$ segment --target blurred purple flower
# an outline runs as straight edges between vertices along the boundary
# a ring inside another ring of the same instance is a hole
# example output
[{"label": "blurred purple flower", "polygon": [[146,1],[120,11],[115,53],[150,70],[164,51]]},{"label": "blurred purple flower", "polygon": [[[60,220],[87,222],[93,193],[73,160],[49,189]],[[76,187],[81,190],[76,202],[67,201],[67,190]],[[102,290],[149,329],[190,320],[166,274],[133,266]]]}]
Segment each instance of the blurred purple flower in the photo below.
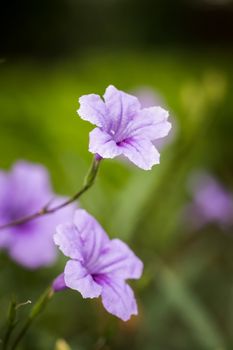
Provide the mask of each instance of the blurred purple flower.
[{"label": "blurred purple flower", "polygon": [[189,189],[193,196],[193,202],[188,207],[188,214],[190,220],[196,227],[200,227],[208,223],[213,222],[220,224],[222,226],[227,226],[232,224],[233,216],[233,199],[231,194],[224,189],[220,183],[218,183],[216,179],[209,174],[204,172],[200,172],[193,175],[189,183]]},{"label": "blurred purple flower", "polygon": [[120,155],[124,155],[131,161],[139,167],[145,170],[149,170],[154,164],[158,164],[160,156],[158,151],[154,146],[151,141],[165,137],[171,128],[171,124],[167,121],[168,117],[168,112],[160,107],[153,107],[141,109],[140,103],[137,98],[133,96],[116,89],[114,86],[110,85],[106,90],[104,96],[104,102],[99,95],[94,94],[84,95],[79,99],[80,105],[78,112],[82,119],[86,120],[97,126],[90,134],[89,151],[95,154],[99,154],[102,158],[113,158]]},{"label": "blurred purple flower", "polygon": [[133,91],[134,95],[138,98],[140,102],[142,107],[145,108],[149,107],[153,105],[164,105],[164,102],[160,95],[154,91],[151,87],[143,86],[138,88]]},{"label": "blurred purple flower", "polygon": [[107,235],[97,221],[84,210],[78,209],[75,214],[73,223],[58,226],[57,231],[54,237],[54,241],[65,255],[71,258],[67,263],[63,274],[56,279],[53,285],[55,291],[63,289],[64,285],[72,289],[79,291],[84,298],[95,298],[101,296],[104,307],[110,313],[126,321],[133,315],[137,315],[137,306],[133,292],[129,285],[126,282],[127,279],[137,279],[141,277],[143,267],[142,263],[129,248],[126,244],[117,239],[110,240]]},{"label": "blurred purple flower", "polygon": [[[137,97],[140,102],[142,107],[145,108],[154,105],[159,105],[165,108],[166,108],[166,104],[164,100],[162,98],[156,91],[149,87],[144,86],[134,90],[134,95],[137,96]],[[154,140],[153,142],[154,146],[160,151],[167,145],[173,142],[176,137],[178,128],[176,119],[172,116],[169,117],[172,125],[172,127],[167,137],[162,138]]]},{"label": "blurred purple flower", "polygon": [[[55,196],[51,189],[49,177],[47,170],[43,166],[28,163],[23,161],[18,161],[9,173],[0,171],[0,226],[15,220],[25,217],[39,210],[47,203],[52,200],[53,205],[59,204],[64,198]],[[28,268],[33,269],[52,264],[56,258],[56,248],[53,241],[53,236],[56,226],[65,220],[70,220],[75,208],[71,206],[52,214],[32,220],[23,224],[7,228],[0,231],[0,249],[6,250],[12,258],[18,263]]]}]

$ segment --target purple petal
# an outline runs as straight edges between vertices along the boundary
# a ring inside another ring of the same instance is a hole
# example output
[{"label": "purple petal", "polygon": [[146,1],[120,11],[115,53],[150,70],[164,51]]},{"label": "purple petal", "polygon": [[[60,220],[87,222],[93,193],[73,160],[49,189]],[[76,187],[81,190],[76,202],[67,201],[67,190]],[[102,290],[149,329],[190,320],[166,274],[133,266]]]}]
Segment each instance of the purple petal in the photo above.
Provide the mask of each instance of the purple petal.
[{"label": "purple petal", "polygon": [[55,280],[53,281],[52,286],[54,292],[58,292],[63,290],[67,288],[66,284],[65,283],[64,277],[64,273],[63,273],[58,276],[57,276]]},{"label": "purple petal", "polygon": [[11,233],[11,231],[8,227],[7,229],[4,229],[0,231],[0,248],[5,248],[6,250],[6,248],[10,247],[10,246],[14,240],[14,238]]},{"label": "purple petal", "polygon": [[63,253],[65,255],[68,257],[82,261],[84,260],[82,253],[82,246],[81,233],[75,225],[76,224],[62,224],[57,227],[56,232],[54,236],[54,241],[55,243]]},{"label": "purple petal", "polygon": [[137,166],[145,170],[150,170],[154,164],[159,164],[160,160],[160,155],[159,153],[154,146],[149,140],[142,138],[137,137],[139,138],[134,138],[126,140],[126,141],[121,143],[120,146],[124,155]]},{"label": "purple petal", "polygon": [[224,224],[229,224],[232,222],[233,212],[233,200],[231,194],[225,190],[222,186],[214,177],[209,174],[205,172],[199,172],[193,174],[190,180],[190,189],[194,197],[194,201],[197,208],[201,213],[206,222],[211,221],[215,221]]},{"label": "purple petal", "polygon": [[[28,223],[11,228],[11,236],[13,239],[7,247],[12,258],[22,265],[31,269],[33,269],[53,264],[56,260],[57,254],[53,239],[53,233],[57,225],[61,223],[64,220],[70,220],[73,212],[74,206],[70,206],[53,214],[36,219],[29,222]],[[53,205],[63,202],[64,198],[59,197],[54,200]]]},{"label": "purple petal", "polygon": [[[39,209],[49,201],[52,199],[53,195],[50,183],[49,175],[45,167],[37,164],[31,164],[27,162],[23,161],[18,161],[13,167],[11,172],[9,175],[9,179],[11,186],[11,190],[12,198],[14,198],[14,204],[15,202],[17,207],[20,202],[20,207],[24,209],[24,215],[29,214]],[[11,197],[10,193],[7,194]],[[19,215],[23,215],[20,212]]]},{"label": "purple petal", "polygon": [[102,282],[102,287],[103,289],[101,294],[102,298],[102,302],[106,310],[110,313],[118,317],[124,321],[129,320],[132,315],[137,315],[138,313],[136,301],[132,290],[129,285],[122,281],[118,280],[107,279]]},{"label": "purple petal", "polygon": [[106,115],[106,107],[103,101],[100,97],[99,95],[94,94],[91,94],[87,95],[81,96],[79,100],[80,106],[79,110],[77,112],[81,117],[84,120],[91,122],[91,123],[100,127],[104,127],[107,122]]},{"label": "purple petal", "polygon": [[10,200],[8,197],[9,184],[9,180],[6,172],[0,171],[0,223],[2,224],[5,222],[3,212],[5,205],[6,202]]},{"label": "purple petal", "polygon": [[89,150],[91,153],[98,154],[102,157],[105,158],[113,158],[121,154],[121,150],[117,145],[112,136],[96,127],[94,130],[90,132],[90,135]]},{"label": "purple petal", "polygon": [[[35,164],[31,164],[24,161],[19,161],[13,167],[11,172],[7,173],[0,173],[0,225],[26,216],[39,210],[45,205],[52,201],[51,205],[55,206],[65,200],[65,198],[55,196],[52,191],[47,170],[42,166]],[[52,237],[56,226],[63,221],[70,220],[73,212],[74,206],[70,206],[50,215],[41,217],[17,226],[7,228],[0,233],[0,247],[7,250],[12,258],[22,265],[31,269],[37,268],[46,265],[50,265],[56,260],[56,250]],[[4,181],[4,191],[1,187]]]},{"label": "purple petal", "polygon": [[103,158],[114,158],[124,153],[130,160],[143,169],[148,170],[155,164],[159,163],[159,152],[151,145],[150,141],[162,138],[167,135],[172,125],[167,121],[168,117],[168,112],[159,107],[154,107],[142,109],[137,97],[125,93],[110,85],[106,90],[104,96],[104,102],[96,95],[88,95],[81,97],[80,102],[81,106],[79,111],[83,119],[88,120],[99,126],[90,133],[89,151]]},{"label": "purple petal", "polygon": [[74,223],[78,230],[81,234],[82,244],[82,252],[85,262],[89,266],[96,262],[98,260],[106,246],[110,241],[107,235],[103,229],[95,219],[83,209],[78,209],[75,213],[74,219]]},{"label": "purple petal", "polygon": [[[11,199],[10,197],[9,199],[10,184],[9,177],[6,172],[0,171],[0,225],[3,225],[9,222],[10,218],[8,217],[9,207]],[[11,236],[11,231],[8,227],[8,229],[1,230],[0,235],[0,248],[4,248],[8,247],[13,239],[12,234]]]},{"label": "purple petal", "polygon": [[107,110],[108,116],[111,121],[111,125],[108,125],[108,130],[104,129],[109,132],[112,129],[116,134],[120,135],[125,129],[128,123],[133,119],[135,115],[140,109],[140,103],[136,97],[123,92],[115,88],[115,87],[111,85],[105,90],[104,98]]},{"label": "purple petal", "polygon": [[141,110],[136,118],[129,124],[127,134],[128,132],[129,137],[137,137],[143,135],[144,138],[147,138],[152,141],[167,136],[171,128],[171,123],[167,121],[169,115],[167,111],[160,107],[152,107],[146,108]]},{"label": "purple petal", "polygon": [[134,90],[134,94],[136,95],[139,100],[143,108],[152,107],[150,106],[156,105],[160,105],[164,104],[164,102],[160,95],[152,88],[148,86],[142,86]]},{"label": "purple petal", "polygon": [[[51,230],[52,228],[54,234],[55,230],[54,228],[55,228],[62,223],[64,223],[72,221],[75,211],[77,208],[77,204],[75,203],[69,204],[71,205],[66,206],[50,215],[51,216],[45,216],[42,218],[47,220],[45,221],[49,223],[48,219],[50,218]],[[56,194],[56,196],[52,198],[51,202],[48,207],[55,207],[65,202],[69,198],[62,196],[57,196]]]},{"label": "purple petal", "polygon": [[113,239],[115,240],[110,241],[108,249],[105,250],[95,267],[97,273],[102,274],[114,276],[114,277],[124,279],[137,279],[141,277],[143,268],[143,265],[141,261],[131,250],[127,245],[118,239]]},{"label": "purple petal", "polygon": [[12,258],[20,264],[26,267],[31,269],[35,269],[44,266],[51,265],[56,259],[57,254],[52,238],[52,231],[47,232],[45,225],[39,224],[35,222],[34,225],[31,221],[32,227],[28,232],[20,234],[19,232],[15,232],[15,239],[9,247],[9,253]]},{"label": "purple petal", "polygon": [[80,262],[72,260],[71,260],[67,262],[64,273],[64,277],[67,287],[74,289],[80,292],[83,298],[94,298],[100,296],[100,295],[102,291],[102,287],[94,281],[94,280],[87,270],[83,266]]}]

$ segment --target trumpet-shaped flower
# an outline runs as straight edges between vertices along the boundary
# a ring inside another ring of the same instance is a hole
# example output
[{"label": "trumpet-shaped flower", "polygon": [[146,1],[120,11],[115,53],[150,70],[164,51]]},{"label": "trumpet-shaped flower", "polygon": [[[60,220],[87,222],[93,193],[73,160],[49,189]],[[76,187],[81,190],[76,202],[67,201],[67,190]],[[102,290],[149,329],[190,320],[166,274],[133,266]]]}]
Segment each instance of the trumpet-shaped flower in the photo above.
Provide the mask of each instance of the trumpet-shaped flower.
[{"label": "trumpet-shaped flower", "polygon": [[89,151],[104,158],[113,158],[120,155],[124,155],[131,161],[139,167],[145,170],[149,170],[155,164],[159,163],[160,156],[152,141],[165,137],[169,132],[171,125],[168,121],[168,112],[160,107],[156,107],[142,108],[137,98],[121,91],[111,85],[106,89],[103,101],[99,95],[93,94],[85,95],[79,98],[80,106],[78,113],[82,119],[86,120],[97,126],[90,134]]},{"label": "trumpet-shaped flower", "polygon": [[[18,161],[13,167],[10,173],[0,171],[0,225],[4,225],[8,223],[25,217],[32,214],[40,209],[51,200],[53,205],[59,204],[64,198],[55,196],[52,191],[47,170],[43,166],[28,163],[23,161]],[[22,224],[6,228],[0,231],[0,249],[6,250],[15,261],[24,266],[32,269],[48,265],[54,262],[56,257],[56,248],[53,241],[53,234],[56,226],[65,220],[69,220],[72,216],[74,208],[68,207],[59,212],[38,218]]]},{"label": "trumpet-shaped flower", "polygon": [[137,306],[133,292],[129,285],[126,282],[127,279],[137,279],[141,277],[143,267],[142,263],[129,248],[126,244],[117,239],[110,240],[107,235],[97,221],[84,210],[78,209],[75,214],[73,223],[58,226],[54,239],[55,243],[66,256],[70,258],[65,267],[64,274],[60,275],[55,281],[53,285],[55,292],[66,287],[79,291],[84,298],[95,298],[101,296],[104,307],[109,312],[125,321],[133,315],[137,315]]}]

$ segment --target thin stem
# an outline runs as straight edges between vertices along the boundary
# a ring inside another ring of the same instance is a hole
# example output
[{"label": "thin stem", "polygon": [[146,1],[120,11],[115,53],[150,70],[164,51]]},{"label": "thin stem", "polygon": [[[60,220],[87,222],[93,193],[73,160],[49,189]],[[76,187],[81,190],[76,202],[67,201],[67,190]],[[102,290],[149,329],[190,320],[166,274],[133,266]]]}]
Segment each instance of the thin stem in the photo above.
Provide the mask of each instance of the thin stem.
[{"label": "thin stem", "polygon": [[52,297],[54,293],[52,287],[49,287],[41,296],[36,303],[32,309],[24,325],[19,333],[16,338],[12,345],[11,350],[15,350],[24,336],[31,325],[37,317],[45,308]]},{"label": "thin stem", "polygon": [[6,350],[8,345],[11,334],[15,327],[16,323],[15,318],[16,320],[16,311],[17,305],[15,300],[13,299],[10,303],[9,308],[7,320],[7,327],[5,335],[3,341],[3,350]]},{"label": "thin stem", "polygon": [[3,341],[3,345],[2,349],[5,350],[7,350],[8,346],[12,333],[14,330],[18,322],[16,319],[18,309],[26,305],[31,304],[31,301],[29,300],[25,301],[27,302],[22,302],[18,304],[17,304],[15,299],[13,298],[10,303],[9,306],[7,318],[7,327]]},{"label": "thin stem", "polygon": [[57,211],[69,205],[79,199],[94,183],[96,176],[98,172],[99,164],[101,159],[98,157],[94,156],[91,166],[84,181],[83,186],[79,191],[67,200],[60,204],[50,208],[48,203],[38,211],[32,214],[10,222],[1,226],[0,225],[0,230],[14,226],[24,224],[32,220],[45,215],[52,214]]}]

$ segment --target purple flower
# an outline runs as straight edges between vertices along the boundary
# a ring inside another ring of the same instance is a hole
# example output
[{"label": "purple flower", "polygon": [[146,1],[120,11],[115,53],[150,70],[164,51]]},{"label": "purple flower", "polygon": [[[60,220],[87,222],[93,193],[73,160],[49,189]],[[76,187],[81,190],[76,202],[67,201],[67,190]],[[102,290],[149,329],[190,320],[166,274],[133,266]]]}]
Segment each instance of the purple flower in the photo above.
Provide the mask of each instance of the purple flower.
[{"label": "purple flower", "polygon": [[233,212],[233,199],[231,194],[224,189],[220,183],[213,177],[209,174],[204,172],[200,172],[194,174],[190,180],[189,187],[194,199],[193,203],[188,206],[188,211],[190,218],[190,220],[195,221],[194,223],[197,228],[211,222],[217,223],[223,226],[227,226],[232,224]]},{"label": "purple flower", "polygon": [[110,85],[106,90],[103,101],[99,95],[94,94],[84,95],[79,99],[80,105],[78,112],[82,119],[86,120],[97,126],[90,134],[89,151],[95,154],[99,154],[102,158],[113,158],[120,155],[124,155],[131,161],[139,167],[145,170],[149,170],[154,164],[158,164],[160,156],[152,141],[166,136],[171,128],[171,124],[167,121],[168,117],[168,112],[160,107],[142,108],[137,98],[133,96],[116,89],[114,86]]},{"label": "purple flower", "polygon": [[70,258],[65,267],[64,274],[59,276],[55,281],[53,286],[55,291],[62,289],[66,286],[72,289],[79,291],[84,298],[95,298],[101,296],[104,307],[110,313],[126,321],[133,315],[137,315],[137,306],[133,292],[129,285],[126,282],[127,279],[137,279],[141,277],[143,267],[142,263],[129,248],[126,244],[117,239],[110,240],[107,235],[97,221],[84,210],[78,209],[75,214],[73,223],[58,226],[54,239],[55,243],[66,256]]},{"label": "purple flower", "polygon": [[[47,170],[43,166],[28,163],[23,161],[19,161],[13,167],[10,173],[0,171],[0,226],[34,213],[39,210],[51,200],[53,205],[59,204],[64,198],[55,196],[52,191]],[[68,207],[59,212],[38,218],[23,224],[7,228],[0,231],[0,249],[6,250],[15,261],[24,266],[32,269],[48,265],[54,262],[56,258],[56,248],[53,241],[53,234],[56,226],[65,220],[70,220],[74,211],[73,207]]]}]

